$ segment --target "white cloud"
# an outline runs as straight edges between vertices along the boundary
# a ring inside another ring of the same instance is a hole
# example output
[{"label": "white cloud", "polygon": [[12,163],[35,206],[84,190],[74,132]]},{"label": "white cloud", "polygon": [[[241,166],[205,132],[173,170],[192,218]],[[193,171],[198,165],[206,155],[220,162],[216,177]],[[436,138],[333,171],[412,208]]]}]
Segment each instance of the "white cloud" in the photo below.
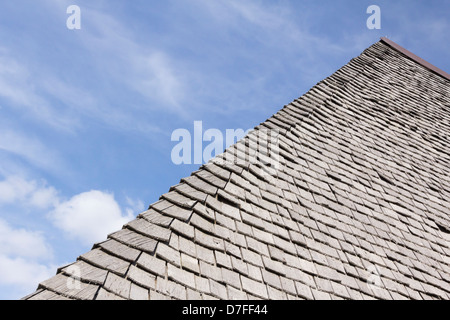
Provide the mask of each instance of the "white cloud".
[{"label": "white cloud", "polygon": [[47,265],[39,263],[22,258],[13,258],[0,254],[0,285],[7,288],[10,287],[10,290],[7,291],[7,296],[2,296],[1,299],[18,299],[33,292],[37,287],[39,283],[55,275],[57,269],[57,265]]},{"label": "white cloud", "polygon": [[47,259],[52,258],[53,253],[51,248],[41,233],[28,231],[24,229],[14,229],[6,222],[0,219],[0,254],[17,257],[36,259]]},{"label": "white cloud", "polygon": [[94,190],[79,194],[73,197],[68,201],[58,204],[54,210],[49,215],[49,219],[53,221],[54,225],[68,233],[69,236],[79,239],[85,244],[91,244],[106,239],[107,234],[119,229],[126,223],[135,217],[130,211],[125,215],[122,214],[122,210],[112,194]]},{"label": "white cloud", "polygon": [[52,187],[46,187],[42,188],[37,189],[31,194],[30,203],[38,208],[46,208],[52,205],[56,205],[58,202],[57,191]]},{"label": "white cloud", "polygon": [[[60,197],[60,192],[53,187],[48,185],[45,181],[28,180],[18,176],[9,176],[0,182],[0,206],[11,205],[19,211],[28,210],[38,210],[49,212],[47,216],[56,227],[64,231],[72,238],[79,240],[84,244],[91,244],[105,239],[108,234],[119,229],[126,223],[133,219],[136,214],[142,212],[145,207],[141,200],[128,197],[125,197],[124,211],[115,199],[113,194],[95,190],[78,194],[67,200]],[[33,233],[23,230],[13,230],[4,222],[0,221],[0,244],[2,248],[11,248],[11,250],[0,250],[0,254],[18,252],[18,256],[28,256],[33,253],[37,256],[47,256],[44,251],[34,250],[34,242],[37,248],[48,248],[45,243],[44,237],[38,233]]]},{"label": "white cloud", "polygon": [[12,203],[17,201],[18,199],[22,199],[32,192],[35,187],[30,183],[18,177],[10,177],[5,180],[0,182],[0,203]]},{"label": "white cloud", "polygon": [[7,223],[0,219],[0,286],[10,288],[6,296],[2,295],[1,299],[17,299],[31,292],[37,288],[38,283],[46,279],[55,274],[56,266],[52,265],[47,265],[41,261],[50,261],[54,255],[51,247],[46,241],[42,233],[13,228]]},{"label": "white cloud", "polygon": [[[112,194],[95,190],[79,194],[66,201],[60,198],[58,191],[44,182],[38,182],[34,180],[28,180],[18,176],[10,176],[0,182],[0,207],[7,206],[8,210],[16,210],[21,213],[24,208],[49,212],[47,218],[66,235],[80,242],[84,245],[91,245],[96,242],[106,239],[107,234],[118,230],[126,223],[135,217],[136,213],[143,211],[145,205],[140,200],[127,197],[123,211]],[[54,257],[53,248],[47,241],[45,235],[41,232],[12,227],[7,221],[0,219],[0,288],[0,299],[15,299],[20,298],[34,291],[39,283],[55,274],[57,267],[53,262]],[[38,215],[33,215],[32,219],[39,219]]]},{"label": "white cloud", "polygon": [[10,176],[0,182],[0,204],[19,204],[22,206],[27,206],[42,209],[46,209],[56,205],[58,202],[58,192],[51,186],[47,186],[45,182],[38,183],[36,180],[29,181],[17,176]]}]

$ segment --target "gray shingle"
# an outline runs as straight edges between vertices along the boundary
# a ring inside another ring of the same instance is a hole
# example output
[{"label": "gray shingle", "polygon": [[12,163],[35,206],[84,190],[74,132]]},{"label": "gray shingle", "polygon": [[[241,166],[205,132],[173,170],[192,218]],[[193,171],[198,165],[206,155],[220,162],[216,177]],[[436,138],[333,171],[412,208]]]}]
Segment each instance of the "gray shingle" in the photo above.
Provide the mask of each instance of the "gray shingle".
[{"label": "gray shingle", "polygon": [[286,292],[285,294],[284,292],[271,287],[272,286],[269,286],[267,287],[268,291],[269,299],[274,300],[287,300]]},{"label": "gray shingle", "polygon": [[266,270],[269,270],[277,274],[281,275],[285,275],[286,273],[284,267],[284,266],[282,263],[275,261],[263,256],[262,259]]},{"label": "gray shingle", "polygon": [[241,250],[242,254],[243,260],[249,263],[249,264],[253,264],[259,267],[263,267],[263,265],[262,258],[260,254],[250,250],[242,248]]},{"label": "gray shingle", "polygon": [[130,295],[131,286],[131,282],[125,279],[110,272],[107,277],[103,286],[105,289],[125,299],[129,299]]},{"label": "gray shingle", "polygon": [[229,255],[219,252],[220,251],[215,251],[216,261],[217,265],[220,266],[230,269],[232,269],[231,259]]},{"label": "gray shingle", "polygon": [[149,300],[149,290],[136,285],[133,282],[131,285],[130,294],[129,298],[132,300]]},{"label": "gray shingle", "polygon": [[165,261],[149,255],[145,253],[143,253],[139,258],[137,262],[137,265],[142,268],[156,275],[163,277],[165,277],[166,271],[166,263]]},{"label": "gray shingle", "polygon": [[138,218],[142,218],[141,217],[145,219],[149,222],[166,228],[170,226],[170,225],[173,220],[173,218],[165,216],[159,213],[155,210],[153,209],[149,209],[148,211],[141,213],[138,217]]},{"label": "gray shingle", "polygon": [[96,300],[127,300],[117,295],[102,288],[101,287],[96,297]]},{"label": "gray shingle", "polygon": [[179,236],[178,239],[180,252],[185,253],[191,256],[196,256],[197,254],[197,248],[196,244],[192,241],[185,238],[181,236]]},{"label": "gray shingle", "polygon": [[195,276],[196,287],[197,291],[201,292],[205,294],[209,294],[211,291],[210,292],[210,287],[209,280],[205,278],[197,276]]},{"label": "gray shingle", "polygon": [[241,291],[229,286],[227,286],[228,296],[229,300],[247,300],[248,298],[247,294],[245,292]]},{"label": "gray shingle", "polygon": [[41,283],[38,287],[47,289],[56,293],[73,299],[88,300],[92,300],[94,297],[99,287],[95,285],[84,283],[80,281],[76,278],[68,277],[62,274],[57,274],[57,275]]},{"label": "gray shingle", "polygon": [[199,268],[199,261],[195,258],[190,256],[183,253],[181,253],[181,264],[184,269],[187,269],[194,272],[195,273],[199,273],[200,269]]},{"label": "gray shingle", "polygon": [[190,220],[190,224],[199,229],[209,234],[214,233],[214,224],[201,217],[201,216],[195,213],[194,213],[191,218]]},{"label": "gray shingle", "polygon": [[332,299],[329,293],[328,293],[314,289],[311,289],[311,291],[313,295],[315,300],[330,300]]},{"label": "gray shingle", "polygon": [[156,252],[156,256],[168,262],[177,266],[181,266],[180,253],[176,250],[162,243],[159,243]]},{"label": "gray shingle", "polygon": [[163,214],[176,219],[183,221],[187,221],[190,217],[192,213],[192,210],[183,208],[179,206],[174,205],[167,208],[162,211]]},{"label": "gray shingle", "polygon": [[113,240],[108,240],[98,245],[102,248],[102,249],[125,260],[132,262],[136,261],[136,260],[139,256],[142,253],[138,250],[134,249],[133,248],[120,243],[120,242]]},{"label": "gray shingle", "polygon": [[216,281],[221,282],[223,281],[221,270],[220,268],[209,264],[202,261],[200,261],[200,269],[201,275],[210,279],[212,279]]},{"label": "gray shingle", "polygon": [[127,224],[126,226],[131,229],[137,232],[156,240],[163,241],[169,241],[171,233],[168,229],[151,223],[144,219],[135,219]]},{"label": "gray shingle", "polygon": [[127,274],[127,278],[131,281],[139,285],[140,286],[147,288],[155,289],[156,278],[157,277],[145,271],[144,270],[132,265],[129,270]]},{"label": "gray shingle", "polygon": [[247,264],[248,276],[250,278],[257,281],[262,281],[262,279],[261,268],[250,264]]},{"label": "gray shingle", "polygon": [[153,254],[157,244],[157,240],[142,235],[131,230],[125,229],[122,230],[109,235],[109,238],[114,239],[128,246]]},{"label": "gray shingle", "polygon": [[170,229],[178,234],[183,236],[188,239],[194,239],[194,228],[191,226],[185,223],[180,221],[181,220],[174,219],[170,226]]},{"label": "gray shingle", "polygon": [[67,275],[65,276],[78,278],[83,281],[93,284],[102,285],[107,275],[108,271],[100,268],[95,267],[83,261],[78,261],[73,264],[62,269],[61,272]]},{"label": "gray shingle", "polygon": [[263,299],[268,299],[268,295],[266,286],[263,283],[252,280],[244,276],[241,276],[242,289],[248,293],[254,295]]},{"label": "gray shingle", "polygon": [[196,250],[198,259],[201,260],[214,265],[215,261],[214,251],[206,248],[199,245],[196,245]]},{"label": "gray shingle", "polygon": [[216,237],[211,236],[197,229],[195,229],[195,242],[199,244],[204,247],[214,250],[224,251],[224,244],[223,240]]},{"label": "gray shingle", "polygon": [[211,279],[208,281],[210,282],[210,286],[211,294],[216,297],[223,300],[227,300],[228,298],[227,290],[226,286],[223,285]]},{"label": "gray shingle", "polygon": [[168,277],[169,279],[181,284],[181,285],[195,289],[195,278],[194,273],[189,272],[174,266],[172,264],[168,264],[167,273],[168,271]]},{"label": "gray shingle", "polygon": [[25,300],[73,300],[73,299],[65,297],[54,292],[47,290],[38,290],[33,294],[29,296],[25,297]]},{"label": "gray shingle", "polygon": [[123,275],[127,272],[130,263],[128,262],[108,254],[99,249],[95,249],[83,255],[79,258],[85,261],[92,265],[96,266],[100,268],[109,270],[118,274]]},{"label": "gray shingle", "polygon": [[294,281],[283,277],[280,277],[280,281],[284,292],[289,293],[287,294],[296,295],[297,293],[295,283]]},{"label": "gray shingle", "polygon": [[295,282],[295,284],[298,296],[304,299],[311,300],[315,299],[311,291],[310,287],[307,286],[299,282]]},{"label": "gray shingle", "polygon": [[278,275],[273,273],[266,270],[262,270],[262,274],[264,282],[264,283],[278,289],[282,289],[280,278]]},{"label": "gray shingle", "polygon": [[[157,292],[167,296],[172,297],[178,300],[185,300],[187,296],[186,289],[185,287],[172,281],[164,279],[164,278],[157,277],[156,286],[156,290]],[[150,293],[150,297],[152,300],[152,296],[151,298],[152,293]]]},{"label": "gray shingle", "polygon": [[199,292],[188,288],[187,291],[187,300],[202,300],[201,292],[200,294]]}]

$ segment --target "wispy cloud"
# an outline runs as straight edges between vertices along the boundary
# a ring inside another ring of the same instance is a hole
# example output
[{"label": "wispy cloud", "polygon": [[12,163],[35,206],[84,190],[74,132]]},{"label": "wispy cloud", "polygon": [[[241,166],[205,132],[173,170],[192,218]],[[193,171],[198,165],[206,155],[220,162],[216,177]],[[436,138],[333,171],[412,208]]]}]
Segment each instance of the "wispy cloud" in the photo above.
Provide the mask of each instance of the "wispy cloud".
[{"label": "wispy cloud", "polygon": [[[142,132],[157,132],[158,128],[154,125],[138,126],[143,121],[138,117],[139,112],[130,112],[129,108],[121,104],[112,103],[108,100],[109,96],[103,96],[97,92],[62,79],[52,68],[44,62],[35,69],[30,67],[30,61],[19,61],[12,57],[12,53],[8,53],[4,50],[0,50],[0,98],[6,99],[2,107],[11,109],[27,119],[66,133],[72,134],[81,129],[85,118],[94,119],[99,122],[104,123],[118,130],[132,131],[139,127]],[[121,81],[114,85],[118,86],[124,81],[132,83],[135,90],[149,96],[153,95],[164,99],[177,83],[171,77],[170,73],[166,72],[159,56],[149,58],[146,62],[149,66],[156,70],[156,79],[152,84],[149,78],[134,82],[125,77],[123,72],[116,75]],[[175,104],[174,99],[166,99]],[[110,64],[121,64],[117,61]],[[169,87],[165,87],[165,81]]]},{"label": "wispy cloud", "polygon": [[47,185],[44,181],[40,183],[34,180],[27,180],[18,176],[10,176],[0,182],[0,205],[7,204],[18,204],[21,206],[27,206],[32,208],[45,209],[55,206],[58,202],[58,193],[54,187]]},{"label": "wispy cloud", "polygon": [[[313,54],[319,52],[325,52],[331,50],[341,52],[346,52],[350,49],[348,45],[334,41],[330,38],[313,32],[308,22],[311,22],[310,12],[300,12],[287,2],[255,1],[240,1],[232,0],[228,1],[222,0],[214,1],[200,0],[200,3],[206,8],[217,18],[216,21],[220,21],[231,29],[239,30],[240,35],[245,34],[260,42],[264,46],[270,46],[277,45],[274,48],[282,52],[287,48],[297,53],[301,52],[300,58],[306,55],[309,58],[313,58]],[[248,28],[241,28],[244,24]]]},{"label": "wispy cloud", "polygon": [[[213,113],[226,114],[256,107],[250,102],[239,99],[245,95],[268,92],[274,73],[283,73],[290,68],[307,79],[316,77],[317,69],[321,67],[315,63],[321,54],[332,52],[348,52],[349,46],[315,34],[296,14],[289,3],[252,1],[199,1],[182,5],[195,12],[201,22],[196,26],[200,32],[207,27],[218,32],[220,37],[228,42],[229,50],[209,44],[205,47],[190,48],[204,53],[206,59],[181,59],[175,48],[196,46],[189,43],[196,37],[183,38],[181,31],[170,45],[162,45],[170,40],[162,41],[163,36],[147,40],[139,34],[139,30],[130,27],[128,19],[121,19],[120,13],[110,10],[108,2],[82,5],[82,29],[78,31],[57,32],[63,42],[90,59],[82,62],[75,55],[70,63],[81,66],[79,70],[72,68],[64,76],[52,67],[49,61],[40,61],[42,65],[32,70],[39,70],[39,74],[26,74],[27,62],[15,63],[22,66],[18,83],[4,87],[3,95],[10,97],[29,97],[21,103],[53,125],[73,131],[83,126],[85,118],[94,119],[119,130],[153,133],[160,132],[159,124],[153,121],[155,114],[164,111],[179,119],[188,119],[195,114]],[[46,1],[48,10],[60,19],[70,1]],[[211,69],[209,65],[217,59],[225,63],[224,68]],[[32,84],[26,95],[22,93],[27,83]],[[221,107],[211,109],[211,103],[221,102]],[[234,76],[223,76],[233,67]],[[90,84],[93,80],[97,82],[96,92]],[[286,60],[295,61],[294,65],[285,65]],[[175,36],[169,33],[165,37]],[[254,104],[260,104],[261,98]],[[241,74],[235,71],[242,69]]]},{"label": "wispy cloud", "polygon": [[76,121],[62,112],[58,112],[52,105],[46,96],[49,93],[41,90],[38,79],[42,80],[44,77],[31,73],[25,64],[21,63],[11,56],[14,54],[3,48],[0,48],[0,97],[6,98],[10,107],[14,109],[20,109],[22,115],[28,115],[28,118],[33,118],[39,121],[42,121],[60,130],[66,130],[75,126]]},{"label": "wispy cloud", "polygon": [[[318,26],[311,25],[314,16],[310,8],[304,12],[291,2],[285,1],[218,1],[199,0],[192,2],[187,14],[195,14],[200,22],[192,27],[193,31],[210,37],[211,42],[194,42],[205,61],[200,65],[190,66],[184,69],[191,81],[191,90],[196,93],[196,98],[188,101],[196,113],[203,116],[216,114],[230,116],[252,110],[267,115],[269,110],[273,110],[274,104],[286,103],[300,95],[335,69],[322,62],[326,60],[338,61],[342,57],[348,58],[336,67],[341,66],[371,42],[366,38],[362,41],[355,42],[350,31],[348,37],[339,41],[330,35],[317,33]],[[185,23],[183,16],[177,17]],[[211,108],[211,102],[215,107]]]},{"label": "wispy cloud", "polygon": [[162,105],[168,110],[184,116],[184,111],[180,106],[184,96],[185,84],[177,72],[170,55],[150,42],[141,43],[135,39],[137,35],[127,28],[126,24],[104,11],[88,7],[83,7],[83,14],[86,18],[86,26],[80,38],[80,42],[87,51],[91,52],[95,60],[95,65],[98,70],[108,74],[107,79],[116,86],[122,85],[140,95],[146,99],[145,108],[141,105],[129,105],[130,108],[135,108],[136,114],[144,113],[150,109],[155,109]]},{"label": "wispy cloud", "polygon": [[[53,60],[49,57],[38,55],[34,52],[25,52],[22,47],[0,48],[0,97],[3,109],[13,110],[22,117],[46,127],[50,126],[58,131],[74,133],[85,127],[86,120],[104,124],[118,131],[136,131],[147,134],[159,131],[158,124],[148,122],[153,110],[160,108],[182,115],[182,111],[179,107],[183,94],[183,87],[170,58],[166,53],[151,46],[145,46],[133,40],[134,36],[124,23],[102,11],[86,5],[82,12],[86,22],[78,33],[67,31],[63,22],[60,27],[51,30],[51,36],[57,38],[55,47],[65,51],[64,45],[74,49],[66,59]],[[46,1],[35,5],[46,10],[48,20],[54,23],[64,18],[66,1]],[[78,56],[72,52],[80,52],[82,56]]]},{"label": "wispy cloud", "polygon": [[0,152],[3,152],[14,155],[26,160],[33,167],[47,170],[51,172],[60,172],[64,166],[61,158],[58,152],[48,147],[36,138],[32,138],[27,135],[16,130],[5,128],[0,128]]},{"label": "wispy cloud", "polygon": [[[448,60],[445,53],[450,50],[450,34],[446,31],[450,29],[450,21],[445,17],[437,17],[424,10],[424,12],[418,12],[414,14],[417,16],[405,15],[396,16],[394,21],[397,21],[397,27],[392,29],[389,35],[391,39],[406,47],[411,51],[438,67],[445,65]],[[392,16],[399,8],[393,4],[394,7],[391,13]],[[443,54],[433,54],[433,52],[438,52]],[[429,60],[433,58],[434,60]]]}]

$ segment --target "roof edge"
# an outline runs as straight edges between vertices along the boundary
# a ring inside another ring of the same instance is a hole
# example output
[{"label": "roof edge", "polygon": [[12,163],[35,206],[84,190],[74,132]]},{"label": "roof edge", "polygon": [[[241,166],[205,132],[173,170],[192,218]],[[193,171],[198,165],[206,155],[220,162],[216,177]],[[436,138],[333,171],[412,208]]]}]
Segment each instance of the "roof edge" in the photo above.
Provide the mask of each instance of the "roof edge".
[{"label": "roof edge", "polygon": [[414,61],[435,73],[447,79],[448,80],[450,80],[450,74],[442,70],[421,58],[416,55],[408,50],[399,45],[393,41],[385,37],[381,37],[380,40],[391,47],[402,53]]}]

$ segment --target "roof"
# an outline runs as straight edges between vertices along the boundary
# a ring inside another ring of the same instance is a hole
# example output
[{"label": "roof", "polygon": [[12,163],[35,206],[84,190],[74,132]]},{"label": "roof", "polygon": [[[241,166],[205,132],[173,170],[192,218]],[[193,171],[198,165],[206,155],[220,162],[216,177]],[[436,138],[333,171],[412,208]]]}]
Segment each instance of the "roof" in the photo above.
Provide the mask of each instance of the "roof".
[{"label": "roof", "polygon": [[[145,212],[84,254],[73,264],[59,269],[56,276],[41,283],[36,291],[24,299],[351,299],[450,299],[450,84],[448,78],[384,39],[374,44],[335,73],[317,84],[307,93],[283,108],[223,154],[182,180]],[[264,156],[255,151],[259,134],[268,129],[278,133],[277,148],[271,146]],[[218,161],[232,155],[238,155],[240,161]]]}]

